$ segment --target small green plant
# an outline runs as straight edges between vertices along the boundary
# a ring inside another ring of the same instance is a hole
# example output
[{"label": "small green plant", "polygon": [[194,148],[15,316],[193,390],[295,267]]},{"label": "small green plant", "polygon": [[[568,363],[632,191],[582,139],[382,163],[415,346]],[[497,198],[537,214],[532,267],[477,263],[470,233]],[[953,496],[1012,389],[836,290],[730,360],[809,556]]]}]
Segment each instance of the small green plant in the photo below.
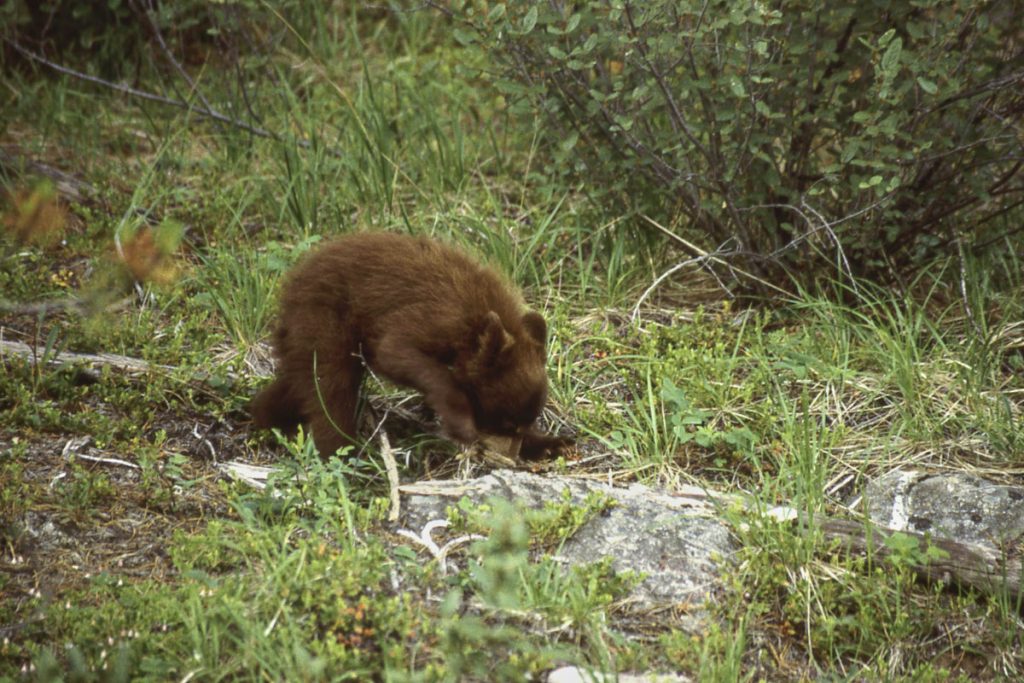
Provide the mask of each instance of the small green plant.
[{"label": "small green plant", "polygon": [[707,422],[712,415],[711,411],[704,410],[693,407],[685,392],[674,384],[670,379],[665,378],[662,390],[662,398],[666,403],[669,411],[673,434],[681,445],[692,441],[703,448],[712,448],[719,444],[724,444],[739,452],[750,453],[757,442],[757,436],[747,427],[733,427],[721,431],[713,429]]},{"label": "small green plant", "polygon": [[278,440],[287,450],[292,459],[282,460],[280,466],[271,474],[266,491],[251,499],[265,514],[271,511],[275,518],[290,519],[297,514],[302,524],[315,534],[329,533],[345,547],[351,549],[357,547],[361,535],[360,529],[371,521],[380,517],[386,508],[386,500],[375,496],[375,481],[384,481],[371,470],[372,464],[353,456],[349,447],[326,459],[319,454],[312,439],[301,429],[294,439],[287,439],[278,434]]},{"label": "small green plant", "polygon": [[99,506],[105,501],[115,495],[115,489],[108,477],[104,472],[95,469],[89,464],[82,464],[72,458],[64,475],[58,482],[55,488],[58,493],[62,505],[69,515],[76,518],[91,516],[95,508]]},{"label": "small green plant", "polygon": [[233,342],[244,350],[252,348],[268,336],[274,308],[274,297],[279,274],[269,267],[265,256],[251,249],[240,249],[236,251],[218,251],[206,257],[197,277],[195,302],[216,312]]},{"label": "small green plant", "polygon": [[171,561],[178,570],[187,574],[198,575],[198,572],[214,575],[246,567],[246,552],[254,549],[246,540],[245,528],[236,522],[215,519],[210,521],[201,531],[187,533],[180,531],[175,532],[170,553]]},{"label": "small green plant", "polygon": [[[551,550],[570,538],[584,525],[596,516],[616,505],[615,499],[597,491],[588,493],[582,501],[574,502],[571,490],[567,487],[562,492],[558,500],[549,500],[539,509],[517,509],[516,514],[522,517],[526,525],[531,547],[536,550],[544,549]],[[506,510],[507,504],[499,498],[479,505],[463,497],[457,504],[448,509],[448,522],[451,528],[464,533],[485,534],[491,531],[497,509]]]},{"label": "small green plant", "polygon": [[711,624],[704,633],[697,635],[674,631],[662,636],[662,643],[668,660],[677,668],[697,672],[697,681],[719,681],[723,683],[752,680],[757,673],[743,661],[749,642],[745,619],[741,618],[731,625]]},{"label": "small green plant", "polygon": [[948,552],[930,543],[922,544],[920,540],[913,536],[899,532],[895,532],[886,536],[883,541],[884,545],[888,549],[887,560],[901,570],[926,566],[933,561],[948,558]]},{"label": "small green plant", "polygon": [[590,520],[613,507],[616,503],[614,498],[596,491],[588,493],[581,503],[573,503],[570,489],[564,488],[559,501],[545,501],[543,508],[536,510],[526,510],[524,514],[532,542],[544,548],[553,549],[572,536]]},{"label": "small green plant", "polygon": [[[530,561],[530,546],[546,545],[531,535],[535,529],[545,533],[553,533],[553,521],[561,530],[557,535],[564,539],[566,521],[572,526],[609,504],[603,496],[589,496],[583,507],[573,506],[567,494],[563,501],[535,511],[519,511],[509,502],[496,497],[483,506],[459,505],[473,529],[488,531],[487,538],[472,545],[469,564],[459,588],[448,595],[442,615],[450,620],[446,628],[445,660],[454,673],[503,678],[534,671],[555,659],[578,659],[606,670],[614,668],[610,642],[614,638],[607,628],[606,611],[614,601],[628,593],[639,579],[631,574],[616,574],[607,559],[582,567],[567,568],[547,556]],[[524,638],[512,626],[523,613],[536,615],[550,624],[560,624],[578,634],[575,649],[554,642],[539,645]],[[479,598],[487,608],[481,615],[454,621],[451,616],[465,605],[467,591]],[[485,655],[484,645],[499,646],[506,654],[507,666],[495,668],[494,658]]]},{"label": "small green plant", "polygon": [[24,460],[28,444],[16,438],[7,452],[0,452],[0,540],[11,544],[19,535],[23,514],[29,509],[32,501],[31,490],[24,478]]},{"label": "small green plant", "polygon": [[646,363],[642,370],[643,383],[640,389],[642,403],[627,410],[625,423],[617,429],[612,429],[607,439],[610,446],[624,453],[627,458],[652,464],[668,468],[691,444],[710,451],[713,465],[718,468],[728,468],[735,453],[742,457],[750,457],[759,438],[750,428],[743,426],[731,426],[724,429],[715,427],[712,411],[695,407],[686,392],[667,377],[663,377],[660,391],[655,389],[658,370]]}]

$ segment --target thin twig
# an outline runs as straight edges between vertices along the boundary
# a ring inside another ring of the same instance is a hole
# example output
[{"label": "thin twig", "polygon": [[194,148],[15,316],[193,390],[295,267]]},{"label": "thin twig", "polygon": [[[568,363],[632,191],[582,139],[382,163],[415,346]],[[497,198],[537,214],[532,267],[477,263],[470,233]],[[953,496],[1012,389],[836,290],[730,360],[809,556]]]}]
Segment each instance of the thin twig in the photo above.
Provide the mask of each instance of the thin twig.
[{"label": "thin twig", "polygon": [[151,15],[155,11],[152,0],[145,0],[147,6],[143,8],[138,8],[137,12],[144,16],[165,58],[173,68],[189,86],[190,93],[194,94],[200,101],[206,110],[222,116],[211,104],[199,89],[197,85],[181,65],[174,57],[165,41],[157,23]]},{"label": "thin twig", "polygon": [[134,463],[115,458],[107,458],[94,456],[78,453],[74,453],[73,455],[75,459],[84,460],[101,464],[111,465],[125,467],[132,469],[141,469],[140,466]]},{"label": "thin twig", "polygon": [[657,277],[654,281],[641,295],[638,299],[632,311],[631,318],[635,321],[639,314],[639,309],[644,302],[650,295],[662,282],[670,277],[678,271],[689,266],[697,265],[704,260],[703,257],[696,257],[681,262],[674,265]]},{"label": "thin twig", "polygon": [[400,516],[401,502],[398,488],[400,484],[397,465],[389,439],[385,430],[381,429],[380,434],[380,438],[381,444],[380,453],[385,465],[389,483],[389,491],[391,506],[388,519],[392,522],[397,522]]},{"label": "thin twig", "polygon": [[66,458],[74,458],[102,464],[125,467],[138,470],[142,468],[138,464],[115,458],[100,457],[83,454],[78,452],[78,449],[83,448],[92,442],[92,438],[87,436],[83,438],[73,438],[68,440],[63,447],[61,455]]},{"label": "thin twig", "polygon": [[966,260],[963,242],[958,231],[954,236],[954,241],[957,248],[957,252],[959,267],[960,282],[959,282],[962,301],[965,313],[979,339],[984,340],[985,336],[970,304],[969,296],[967,288],[967,283]]},{"label": "thin twig", "polygon": [[802,200],[802,206],[814,215],[820,223],[821,229],[827,233],[831,239],[854,292],[859,293],[859,289],[844,251],[841,244],[830,223],[826,220],[822,214],[804,200]]},{"label": "thin twig", "polygon": [[423,6],[432,8],[439,11],[447,17],[452,18],[454,14],[452,10],[438,3],[427,0],[423,4]]},{"label": "thin twig", "polygon": [[632,316],[634,321],[638,315],[640,307],[656,286],[673,273],[677,271],[685,265],[692,263],[701,263],[705,265],[715,263],[726,267],[733,271],[751,279],[765,287],[792,298],[792,293],[759,277],[743,270],[728,262],[722,257],[729,254],[720,250],[713,252],[708,252],[670,230],[645,214],[643,214],[643,219],[693,252],[697,254],[697,258],[678,264],[657,279],[654,284],[645,291],[633,308]]}]

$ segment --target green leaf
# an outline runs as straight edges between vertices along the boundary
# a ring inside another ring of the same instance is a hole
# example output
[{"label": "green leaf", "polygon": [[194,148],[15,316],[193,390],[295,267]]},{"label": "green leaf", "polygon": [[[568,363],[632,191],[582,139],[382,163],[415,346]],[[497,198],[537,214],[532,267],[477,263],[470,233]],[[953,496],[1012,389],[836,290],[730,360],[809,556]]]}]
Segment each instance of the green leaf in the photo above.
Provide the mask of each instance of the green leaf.
[{"label": "green leaf", "polygon": [[506,94],[515,95],[521,95],[528,92],[528,88],[524,86],[519,82],[508,79],[497,79],[494,84],[498,91]]},{"label": "green leaf", "polygon": [[559,146],[563,152],[567,153],[573,149],[577,142],[579,137],[577,132],[573,131],[559,144]]},{"label": "green leaf", "polygon": [[556,46],[553,45],[548,47],[548,53],[555,59],[560,61],[564,61],[568,56],[563,50]]},{"label": "green leaf", "polygon": [[899,65],[902,49],[902,39],[897,37],[890,43],[883,56],[881,62],[881,70],[886,79],[891,79],[895,76],[899,69]]},{"label": "green leaf", "polygon": [[677,407],[689,407],[689,403],[684,391],[677,386],[670,378],[666,377],[663,380],[661,395],[662,399],[673,404]]},{"label": "green leaf", "polygon": [[532,31],[536,25],[538,16],[538,10],[536,6],[533,6],[523,18],[521,29],[522,33],[528,33]]},{"label": "green leaf", "polygon": [[502,17],[506,14],[506,5],[503,3],[498,3],[488,14],[488,20],[493,22]]},{"label": "green leaf", "polygon": [[757,435],[752,432],[749,428],[743,427],[733,428],[725,432],[722,439],[728,444],[740,450],[751,450],[758,440]]},{"label": "green leaf", "polygon": [[928,94],[932,95],[936,94],[938,90],[938,86],[933,82],[929,80],[922,77],[918,77],[917,81],[920,87]]},{"label": "green leaf", "polygon": [[453,37],[462,45],[469,45],[478,41],[478,35],[471,29],[467,30],[460,27],[455,27],[453,30]]},{"label": "green leaf", "polygon": [[694,441],[699,445],[706,448],[713,446],[717,435],[716,433],[701,429],[694,434]]},{"label": "green leaf", "polygon": [[883,540],[884,545],[894,553],[904,557],[909,558],[918,552],[920,545],[918,539],[908,534],[900,532],[896,532]]},{"label": "green leaf", "polygon": [[730,88],[733,94],[737,97],[742,98],[746,98],[746,92],[742,81],[738,78],[733,77],[730,81]]}]

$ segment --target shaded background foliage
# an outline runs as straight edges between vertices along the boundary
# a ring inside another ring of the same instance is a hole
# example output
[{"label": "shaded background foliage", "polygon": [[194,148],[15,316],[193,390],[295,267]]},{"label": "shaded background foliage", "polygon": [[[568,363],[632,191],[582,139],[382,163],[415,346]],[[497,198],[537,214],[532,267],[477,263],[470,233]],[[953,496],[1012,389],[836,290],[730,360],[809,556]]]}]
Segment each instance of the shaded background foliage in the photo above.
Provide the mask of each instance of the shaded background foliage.
[{"label": "shaded background foliage", "polygon": [[[1016,0],[964,3],[957,0],[899,0],[749,3],[732,0],[465,2],[352,5],[343,11],[381,16],[418,10],[442,13],[465,50],[487,54],[489,60],[467,59],[466,76],[487,76],[507,98],[513,111],[531,117],[542,111],[550,173],[577,182],[604,212],[634,217],[621,224],[646,242],[662,239],[652,222],[694,242],[689,254],[710,263],[707,254],[763,278],[787,276],[805,280],[838,273],[900,283],[939,259],[994,248],[1019,254],[1024,213],[1024,131],[1024,3]],[[9,2],[2,10],[5,63],[25,61],[16,44],[48,56],[88,55],[87,66],[106,77],[132,81],[144,67],[166,75],[167,92],[185,100],[176,70],[219,60],[238,71],[234,92],[214,93],[238,121],[258,128],[262,123],[246,88],[267,87],[288,76],[262,59],[271,47],[291,43],[313,51],[328,37],[321,13],[307,3],[113,1],[85,4],[55,0],[43,3]]]},{"label": "shaded background foliage", "polygon": [[762,274],[818,275],[829,262],[852,274],[896,279],[956,249],[989,247],[1013,236],[1018,250],[1024,188],[1021,116],[1024,111],[1024,4],[1017,2],[964,3],[953,0],[877,0],[873,2],[760,2],[655,0],[642,3],[598,0],[590,2],[451,3],[460,41],[483,46],[493,54],[498,85],[523,109],[540,107],[551,126],[550,151],[566,171],[577,175],[603,204],[644,213],[679,230],[701,236],[704,246]]}]

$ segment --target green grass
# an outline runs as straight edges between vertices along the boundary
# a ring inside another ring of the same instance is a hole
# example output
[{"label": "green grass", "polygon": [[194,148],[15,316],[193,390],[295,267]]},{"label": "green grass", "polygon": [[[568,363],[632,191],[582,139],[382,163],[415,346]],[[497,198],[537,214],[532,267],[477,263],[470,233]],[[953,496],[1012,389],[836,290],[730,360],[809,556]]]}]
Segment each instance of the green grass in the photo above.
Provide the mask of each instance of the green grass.
[{"label": "green grass", "polygon": [[[71,207],[60,241],[22,244],[0,235],[1,335],[44,350],[126,354],[154,364],[145,374],[101,370],[98,380],[72,368],[6,358],[0,364],[0,560],[13,571],[0,573],[0,676],[97,680],[366,680],[512,680],[567,662],[608,671],[678,668],[699,680],[863,679],[932,681],[1013,678],[1024,672],[1019,605],[1013,598],[938,591],[917,581],[906,563],[882,564],[830,552],[812,526],[771,522],[752,512],[723,510],[743,544],[701,634],[683,632],[665,615],[621,621],[617,604],[633,577],[615,577],[604,561],[565,573],[550,552],[601,506],[553,501],[545,511],[461,510],[464,524],[488,538],[457,557],[450,575],[410,548],[396,548],[382,524],[388,487],[373,440],[366,455],[321,461],[304,438],[284,442],[249,431],[243,409],[265,374],[278,284],[287,268],[322,239],[353,230],[410,230],[463,244],[512,278],[549,321],[552,418],[580,435],[582,462],[563,462],[559,469],[660,485],[697,484],[744,495],[755,512],[785,504],[807,515],[847,515],[846,498],[869,478],[898,466],[958,468],[1013,482],[1024,451],[1024,301],[1019,241],[928,268],[903,291],[848,281],[761,307],[743,307],[724,297],[709,277],[683,272],[661,285],[633,319],[635,301],[672,262],[630,217],[601,214],[587,198],[587,188],[548,173],[539,122],[513,118],[501,97],[470,75],[482,58],[453,39],[450,26],[431,12],[328,11],[285,3],[246,16],[277,39],[267,52],[243,55],[239,66],[250,86],[244,99],[228,57],[212,58],[192,76],[217,107],[240,116],[252,107],[275,140],[45,72],[5,68],[0,83],[20,97],[0,99],[0,143],[29,158],[74,174],[93,188]],[[213,461],[277,462],[289,474],[261,493],[219,479]],[[449,447],[398,431],[392,444],[415,453],[405,477],[450,471]],[[114,256],[118,245],[152,233],[155,263],[136,284]],[[142,66],[139,86],[166,93],[169,75]],[[11,194],[38,181],[5,168],[0,183]],[[24,305],[71,298],[86,304],[39,314]],[[62,454],[88,436],[78,454],[129,461],[139,469]]]}]

